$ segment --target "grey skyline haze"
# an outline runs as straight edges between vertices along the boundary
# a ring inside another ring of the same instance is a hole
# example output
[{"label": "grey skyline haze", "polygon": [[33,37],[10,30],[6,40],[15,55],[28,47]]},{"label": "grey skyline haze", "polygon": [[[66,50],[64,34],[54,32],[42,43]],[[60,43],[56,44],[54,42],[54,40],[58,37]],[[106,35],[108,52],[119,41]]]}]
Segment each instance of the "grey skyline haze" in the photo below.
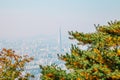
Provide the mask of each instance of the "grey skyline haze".
[{"label": "grey skyline haze", "polygon": [[102,25],[107,23],[107,21],[114,20],[120,20],[120,9],[119,11],[120,5],[120,0],[0,0],[0,38],[19,38],[32,37],[40,35],[46,35],[51,36],[58,35],[59,33],[59,28],[60,26],[62,30],[62,34],[68,34],[67,32],[73,30],[71,31],[75,31],[90,32],[95,30],[94,28],[94,24],[100,24]]}]

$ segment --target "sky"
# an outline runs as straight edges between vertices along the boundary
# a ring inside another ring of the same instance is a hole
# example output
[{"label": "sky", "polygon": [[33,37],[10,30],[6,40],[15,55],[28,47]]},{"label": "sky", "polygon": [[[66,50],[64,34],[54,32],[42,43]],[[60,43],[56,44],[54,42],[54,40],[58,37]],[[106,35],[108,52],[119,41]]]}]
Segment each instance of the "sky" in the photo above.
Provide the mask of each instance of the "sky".
[{"label": "sky", "polygon": [[44,36],[46,35],[51,36],[55,36],[59,35],[59,29],[61,26],[62,34],[64,35],[68,35],[68,31],[69,31],[90,32],[95,31],[94,24],[99,24],[103,25],[112,20],[120,20],[120,0],[0,0],[0,38],[24,38],[37,36],[41,35]]}]

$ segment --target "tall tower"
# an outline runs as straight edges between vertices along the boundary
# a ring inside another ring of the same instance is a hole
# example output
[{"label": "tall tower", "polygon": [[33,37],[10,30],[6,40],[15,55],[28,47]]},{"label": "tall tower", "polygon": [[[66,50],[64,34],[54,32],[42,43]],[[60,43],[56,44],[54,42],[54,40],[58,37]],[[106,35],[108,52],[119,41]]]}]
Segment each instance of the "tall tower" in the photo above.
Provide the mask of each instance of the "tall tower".
[{"label": "tall tower", "polygon": [[62,39],[61,30],[61,26],[59,29],[59,49],[61,53],[62,51]]}]

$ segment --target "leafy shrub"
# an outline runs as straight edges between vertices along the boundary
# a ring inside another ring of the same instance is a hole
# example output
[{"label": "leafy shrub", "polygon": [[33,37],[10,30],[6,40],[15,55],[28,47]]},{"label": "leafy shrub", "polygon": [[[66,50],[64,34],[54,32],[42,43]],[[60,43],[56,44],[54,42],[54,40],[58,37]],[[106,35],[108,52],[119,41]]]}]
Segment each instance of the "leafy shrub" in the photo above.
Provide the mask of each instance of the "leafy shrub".
[{"label": "leafy shrub", "polygon": [[28,57],[27,55],[22,57],[22,56],[15,54],[15,51],[11,50],[13,49],[8,49],[8,50],[4,48],[0,53],[0,80],[16,80],[14,79],[19,80],[28,80],[28,78],[32,75],[28,73],[27,72],[24,76],[22,73],[23,73],[25,64],[31,61],[32,60],[34,59],[32,57]]}]

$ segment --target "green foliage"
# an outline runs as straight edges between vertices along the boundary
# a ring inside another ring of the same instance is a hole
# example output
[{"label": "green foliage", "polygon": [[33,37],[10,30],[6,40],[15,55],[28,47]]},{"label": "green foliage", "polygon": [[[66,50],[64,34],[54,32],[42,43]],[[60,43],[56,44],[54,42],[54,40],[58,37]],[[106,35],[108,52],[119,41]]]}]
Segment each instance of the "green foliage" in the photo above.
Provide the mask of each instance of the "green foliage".
[{"label": "green foliage", "polygon": [[26,63],[30,62],[30,61],[34,59],[31,57],[26,56],[28,55],[21,57],[23,56],[20,56],[14,53],[16,52],[10,49],[6,50],[8,49],[3,49],[0,53],[0,80],[16,80],[14,79],[23,80],[28,80],[28,78],[32,75],[28,73],[27,73],[24,75],[22,75],[23,70],[24,72],[24,67]]},{"label": "green foliage", "polygon": [[[102,25],[104,26],[99,25],[95,25],[96,29],[96,32],[92,33],[87,33],[77,32],[69,32],[70,36],[70,39],[74,39],[77,40],[79,45],[72,45],[71,50],[71,54],[62,55],[58,55],[59,59],[60,59],[66,62],[65,64],[68,70],[62,70],[56,66],[53,65],[49,66],[43,66],[41,67],[42,71],[42,76],[40,77],[44,80],[116,80],[120,79],[120,21],[116,21],[112,22],[113,21],[109,22],[108,21],[108,25]],[[81,45],[86,45],[89,44],[88,48],[85,50],[80,49],[78,46]]]}]

